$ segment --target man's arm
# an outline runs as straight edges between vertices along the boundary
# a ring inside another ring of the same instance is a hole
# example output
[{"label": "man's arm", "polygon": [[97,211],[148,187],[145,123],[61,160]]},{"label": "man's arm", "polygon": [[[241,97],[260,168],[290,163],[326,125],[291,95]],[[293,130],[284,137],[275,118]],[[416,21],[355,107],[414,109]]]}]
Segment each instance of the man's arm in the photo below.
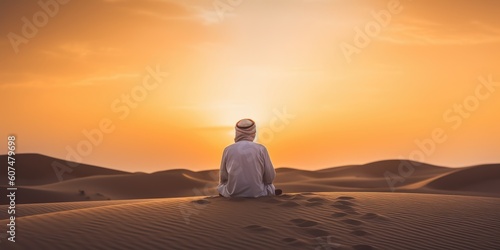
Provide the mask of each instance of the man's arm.
[{"label": "man's arm", "polygon": [[227,159],[226,149],[224,149],[222,158],[220,168],[219,180],[219,184],[223,184],[227,183],[228,179],[228,175],[226,167],[226,157]]},{"label": "man's arm", "polygon": [[269,153],[265,147],[263,147],[262,154],[263,154],[264,172],[263,178],[264,184],[272,184],[276,175],[275,170],[270,159]]}]

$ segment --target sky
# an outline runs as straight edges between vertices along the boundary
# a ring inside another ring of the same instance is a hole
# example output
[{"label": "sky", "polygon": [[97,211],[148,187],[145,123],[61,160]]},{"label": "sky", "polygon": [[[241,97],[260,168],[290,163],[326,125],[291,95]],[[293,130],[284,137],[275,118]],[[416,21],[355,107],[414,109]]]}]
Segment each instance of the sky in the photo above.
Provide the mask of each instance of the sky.
[{"label": "sky", "polygon": [[[0,115],[0,138],[16,135],[17,153],[37,153],[68,160],[128,171],[150,172],[180,168],[199,170],[219,168],[223,148],[233,143],[235,122],[243,118],[253,118],[257,124],[257,142],[267,147],[275,167],[288,167],[312,170],[344,165],[360,164],[387,159],[409,159],[450,167],[500,162],[500,26],[500,1],[441,0],[369,0],[338,1],[316,0],[194,0],[190,1],[156,0],[74,0],[10,1],[0,1]],[[0,148],[0,154],[8,153],[5,146]]]}]

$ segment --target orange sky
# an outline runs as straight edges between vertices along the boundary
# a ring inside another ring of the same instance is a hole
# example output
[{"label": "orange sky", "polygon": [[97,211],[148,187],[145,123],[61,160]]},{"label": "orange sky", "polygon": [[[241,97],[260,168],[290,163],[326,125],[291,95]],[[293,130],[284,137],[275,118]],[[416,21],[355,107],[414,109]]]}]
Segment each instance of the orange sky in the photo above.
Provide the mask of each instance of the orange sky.
[{"label": "orange sky", "polygon": [[[314,169],[349,164],[359,164],[383,159],[408,158],[448,166],[461,166],[500,161],[500,64],[500,1],[419,1],[415,0],[359,1],[294,0],[188,1],[147,0],[140,1],[110,0],[58,0],[41,0],[49,7],[42,7],[34,1],[0,1],[0,55],[1,139],[12,133],[17,136],[18,153],[34,152],[62,158],[75,151],[81,162],[130,171],[148,172],[174,168],[186,168],[196,170],[218,168],[222,149],[233,141],[232,127],[238,119],[249,117],[256,120],[260,133],[258,140],[268,148],[275,166]],[[101,121],[110,123],[102,137],[89,140],[83,131],[98,131]],[[163,76],[151,77],[149,71],[164,72]],[[6,146],[0,148],[0,155],[7,152]]]}]

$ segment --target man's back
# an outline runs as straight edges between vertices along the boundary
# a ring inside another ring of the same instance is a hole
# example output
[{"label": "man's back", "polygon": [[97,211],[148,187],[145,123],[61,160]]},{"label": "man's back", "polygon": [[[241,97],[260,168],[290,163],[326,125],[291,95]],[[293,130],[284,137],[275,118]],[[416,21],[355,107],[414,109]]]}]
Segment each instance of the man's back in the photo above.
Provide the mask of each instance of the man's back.
[{"label": "man's back", "polygon": [[241,140],[225,148],[221,164],[220,173],[220,184],[218,188],[220,194],[227,197],[254,197],[265,196],[274,194],[274,186],[272,185],[275,175],[275,171],[266,148],[262,145],[246,140]]}]

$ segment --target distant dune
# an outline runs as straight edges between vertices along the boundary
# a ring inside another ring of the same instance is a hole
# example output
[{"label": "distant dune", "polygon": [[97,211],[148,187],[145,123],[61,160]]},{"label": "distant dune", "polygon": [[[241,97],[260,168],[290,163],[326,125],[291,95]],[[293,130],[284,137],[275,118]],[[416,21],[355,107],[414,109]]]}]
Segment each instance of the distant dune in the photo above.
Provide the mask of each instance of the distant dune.
[{"label": "distant dune", "polygon": [[[34,203],[97,200],[141,199],[154,198],[200,196],[217,195],[215,188],[218,180],[218,170],[212,170],[196,172],[180,169],[162,171],[150,174],[142,173],[132,173],[83,164],[74,167],[72,172],[63,174],[63,181],[59,181],[53,167],[54,163],[69,166],[73,166],[78,164],[37,154],[20,154],[16,156],[17,182],[19,188],[17,198],[17,203]],[[283,189],[285,193],[296,192],[337,192],[341,191],[362,192],[395,192],[418,193],[453,194],[500,197],[500,164],[484,165],[462,168],[449,168],[408,161],[388,160],[359,165],[336,167],[314,171],[310,171],[287,168],[278,168],[275,185]],[[413,166],[414,170],[410,175],[401,176],[399,172],[401,166]],[[385,173],[393,173],[398,179],[393,184],[394,190],[391,190]],[[7,183],[7,178],[1,178],[0,183],[4,188]],[[6,156],[2,155],[0,161],[6,161]],[[6,204],[3,198],[1,204]]]},{"label": "distant dune", "polygon": [[[30,186],[35,185],[40,185],[58,182],[59,180],[56,174],[53,166],[64,166],[71,170],[68,170],[63,176],[65,181],[77,178],[100,175],[107,175],[126,174],[127,172],[83,164],[80,164],[38,154],[19,154],[15,156],[16,162],[15,164],[17,177],[16,184],[22,186],[26,185]],[[0,155],[0,162],[7,162],[7,155]],[[0,185],[7,185],[7,179],[5,178],[0,179]]]},{"label": "distant dune", "polygon": [[459,169],[458,170],[431,181],[425,186],[434,189],[446,190],[453,191],[464,191],[474,193],[494,193],[498,194],[500,191],[500,164],[491,164],[489,165],[484,165]]}]

